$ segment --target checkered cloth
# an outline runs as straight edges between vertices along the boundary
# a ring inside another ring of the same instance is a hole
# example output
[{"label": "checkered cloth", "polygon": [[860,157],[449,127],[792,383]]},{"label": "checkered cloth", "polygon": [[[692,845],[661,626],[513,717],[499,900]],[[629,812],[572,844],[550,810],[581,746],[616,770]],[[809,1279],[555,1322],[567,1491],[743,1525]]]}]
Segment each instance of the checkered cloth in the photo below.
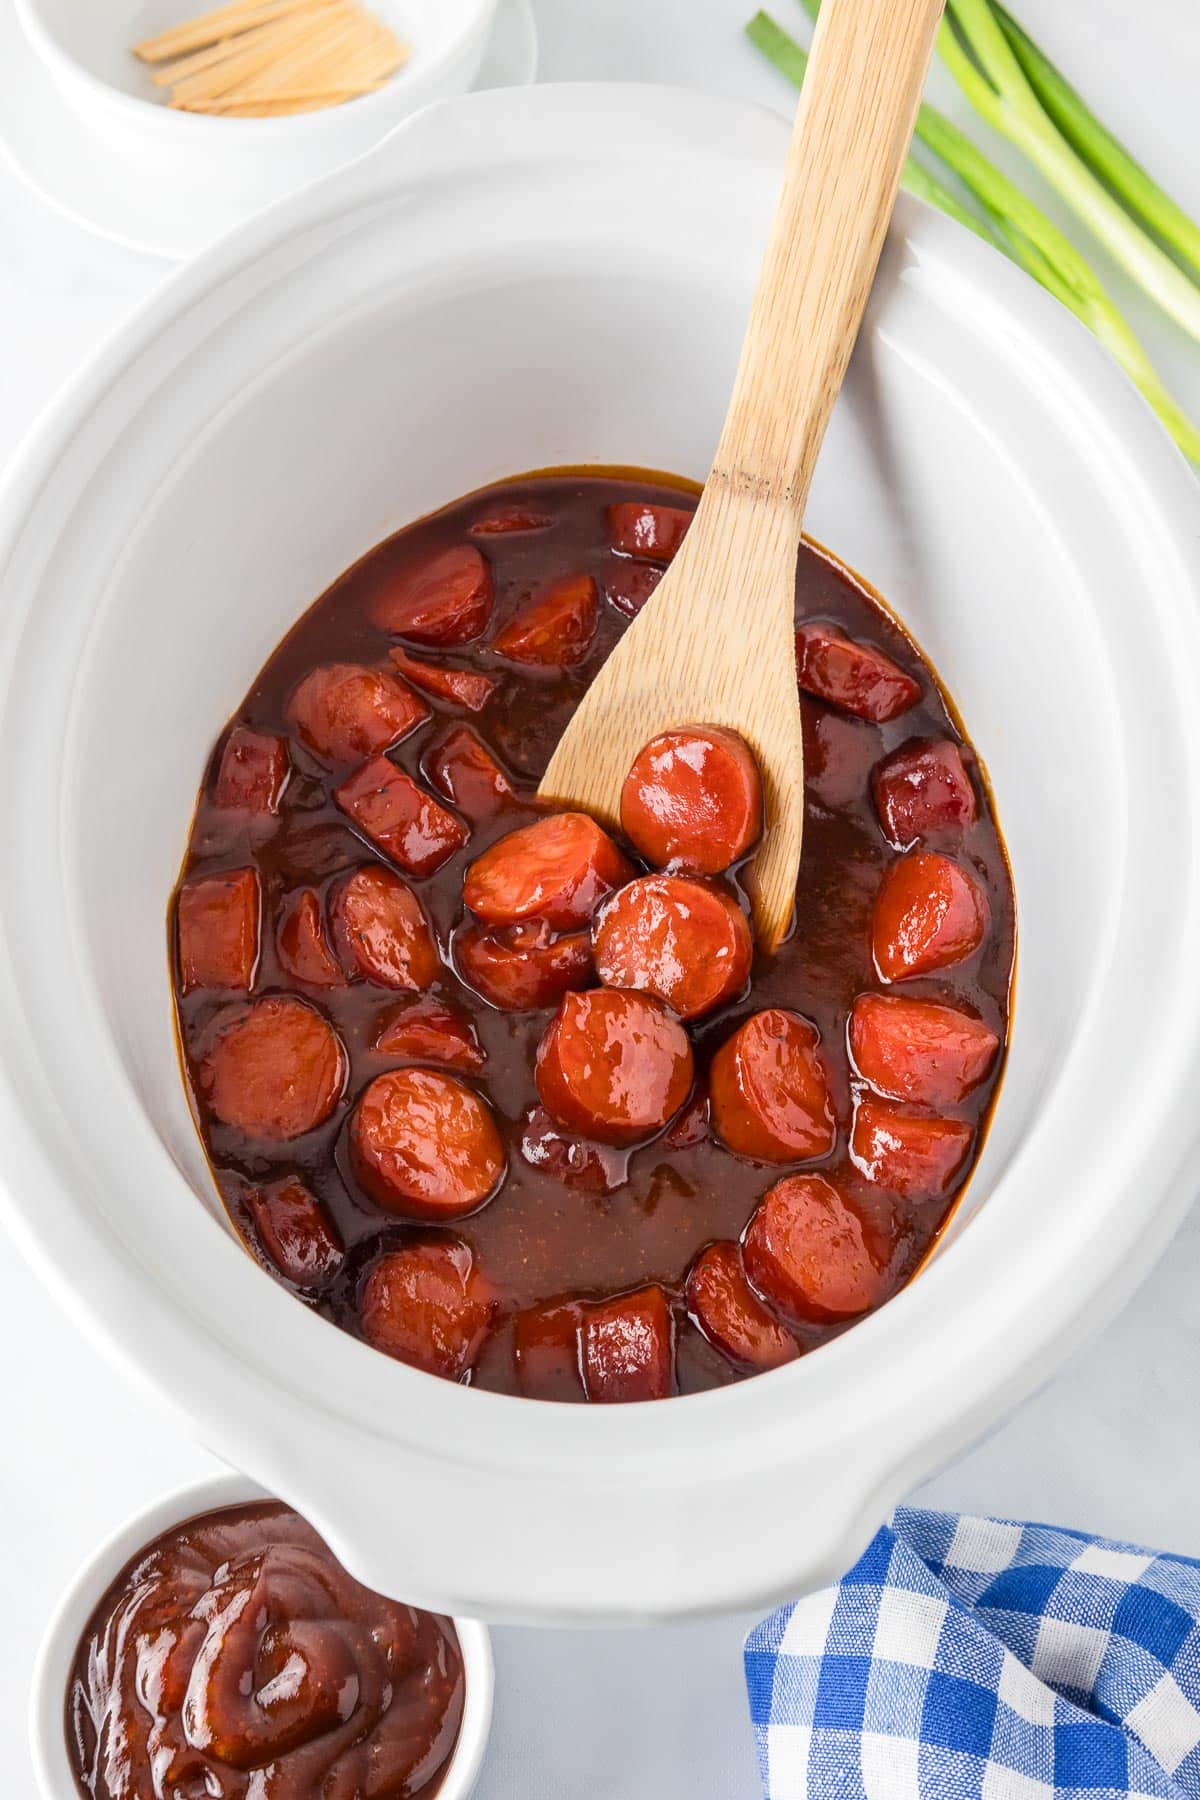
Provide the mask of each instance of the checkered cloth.
[{"label": "checkered cloth", "polygon": [[1048,1526],[901,1509],[839,1585],[779,1610],[751,1632],[746,1645],[746,1673],[763,1783],[769,1800],[1112,1800],[1116,1795],[1174,1800],[1200,1797],[1200,1562]]}]

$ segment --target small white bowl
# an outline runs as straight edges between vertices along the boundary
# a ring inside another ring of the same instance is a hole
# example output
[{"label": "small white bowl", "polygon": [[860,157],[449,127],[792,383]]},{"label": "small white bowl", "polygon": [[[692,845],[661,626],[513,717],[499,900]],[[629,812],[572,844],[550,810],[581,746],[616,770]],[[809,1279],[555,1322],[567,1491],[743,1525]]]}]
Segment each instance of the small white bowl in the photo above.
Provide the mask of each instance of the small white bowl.
[{"label": "small white bowl", "polygon": [[24,34],[71,114],[99,143],[132,159],[128,179],[155,182],[169,178],[183,207],[207,209],[230,225],[364,153],[405,118],[428,103],[468,91],[479,72],[499,0],[369,0],[373,8],[411,48],[410,58],[383,89],[336,107],[281,118],[233,119],[173,110],[130,48],[134,43],[206,10],[203,0],[13,0]]},{"label": "small white bowl", "polygon": [[[65,1730],[66,1695],[80,1637],[100,1597],[137,1551],[173,1526],[220,1508],[247,1505],[272,1497],[240,1475],[230,1473],[181,1487],[146,1506],[109,1537],[78,1571],[59,1600],[42,1641],[34,1668],[30,1699],[31,1752],[42,1800],[77,1800],[78,1788],[70,1765]],[[464,1668],[464,1708],[458,1739],[437,1791],[438,1800],[468,1800],[477,1780],[490,1732],[494,1686],[494,1668],[488,1629],[476,1620],[453,1618]]]}]

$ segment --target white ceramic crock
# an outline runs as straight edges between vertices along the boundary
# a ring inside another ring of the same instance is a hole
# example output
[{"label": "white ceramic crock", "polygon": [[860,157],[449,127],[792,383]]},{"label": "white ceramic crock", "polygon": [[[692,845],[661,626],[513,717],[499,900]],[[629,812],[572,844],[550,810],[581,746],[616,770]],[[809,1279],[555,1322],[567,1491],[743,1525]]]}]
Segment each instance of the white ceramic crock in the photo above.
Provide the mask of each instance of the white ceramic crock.
[{"label": "white ceramic crock", "polygon": [[[161,1533],[209,1511],[257,1502],[270,1496],[242,1476],[229,1474],[182,1487],[143,1508],[106,1541],[75,1575],[56,1607],[41,1644],[35,1664],[30,1697],[30,1729],[32,1760],[43,1800],[78,1800],[78,1789],[70,1766],[64,1727],[68,1683],[81,1635],[98,1601],[129,1560]],[[469,1800],[481,1767],[490,1732],[495,1674],[488,1629],[472,1619],[453,1619],[463,1658],[464,1706],[458,1741],[437,1792],[438,1800]]]},{"label": "white ceramic crock", "polygon": [[1197,1135],[1199,892],[1200,497],[1189,473],[1120,372],[1066,313],[970,235],[908,201],[901,206],[811,500],[810,527],[886,592],[942,672],[992,773],[1020,897],[1021,965],[1015,1037],[998,1113],[967,1199],[933,1265],[885,1309],[798,1365],[721,1391],[652,1406],[564,1408],[459,1389],[382,1358],[304,1309],[246,1258],[220,1213],[183,1096],[173,1044],[164,919],[208,745],[283,631],[342,568],[400,524],[494,477],[555,463],[633,463],[702,476],[722,414],[786,141],[777,118],[666,89],[586,87],[479,96],[427,111],[380,151],[252,225],[177,275],[45,420],[0,505],[0,993],[0,1162],[6,1211],[32,1259],[102,1348],[174,1400],[206,1443],[302,1510],[364,1582],[450,1612],[545,1621],[643,1620],[767,1601],[838,1573],[896,1499],[998,1419],[1125,1299],[1190,1199]]}]

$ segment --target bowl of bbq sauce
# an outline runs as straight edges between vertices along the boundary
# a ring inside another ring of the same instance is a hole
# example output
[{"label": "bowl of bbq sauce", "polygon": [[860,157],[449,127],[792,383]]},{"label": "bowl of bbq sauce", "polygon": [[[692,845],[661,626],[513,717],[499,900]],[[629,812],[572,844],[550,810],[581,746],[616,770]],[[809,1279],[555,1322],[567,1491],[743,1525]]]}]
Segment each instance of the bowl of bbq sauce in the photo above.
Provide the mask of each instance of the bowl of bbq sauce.
[{"label": "bowl of bbq sauce", "polygon": [[132,1517],[81,1569],[59,1604],[41,1649],[33,1684],[31,1722],[34,1765],[46,1800],[323,1800],[334,1793],[350,1800],[466,1800],[477,1778],[490,1727],[493,1681],[490,1641],[484,1625],[420,1610],[376,1593],[354,1580],[303,1517],[238,1476],[225,1476],[175,1492]]}]

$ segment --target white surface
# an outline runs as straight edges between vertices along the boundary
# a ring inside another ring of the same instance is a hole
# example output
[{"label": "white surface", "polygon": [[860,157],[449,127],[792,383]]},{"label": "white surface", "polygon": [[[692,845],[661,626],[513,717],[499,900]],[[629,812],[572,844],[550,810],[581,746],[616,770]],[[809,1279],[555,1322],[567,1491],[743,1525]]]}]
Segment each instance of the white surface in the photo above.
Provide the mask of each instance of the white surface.
[{"label": "white surface", "polygon": [[[1200,1551],[1194,1496],[1200,1463],[1195,1445],[1194,1400],[1200,1368],[1199,1224],[1194,1217],[1126,1314],[1037,1401],[922,1498],[1086,1525],[1192,1552]],[[537,1797],[751,1796],[757,1793],[738,1662],[742,1620],[640,1635],[497,1632],[499,1692],[493,1754],[479,1791],[484,1800],[519,1792]],[[30,1656],[57,1589],[101,1535],[152,1492],[212,1466],[153,1405],[101,1365],[9,1251],[0,1270],[0,1379],[8,1403],[7,1454],[0,1469],[0,1517],[16,1552],[5,1575],[6,1629],[0,1641],[0,1706],[10,1745],[19,1745]],[[0,217],[8,252],[0,265],[0,430],[6,450],[77,362],[159,277],[162,266],[114,251],[49,214],[0,169]],[[1180,0],[1144,0],[1134,38],[1118,0],[1028,1],[1025,19],[1150,165],[1169,175],[1181,201],[1200,212],[1194,100],[1200,69],[1200,18]],[[543,71],[548,78],[588,76],[669,78],[770,100],[781,91],[736,37],[744,9],[729,0],[633,0],[581,8],[575,0],[542,0]],[[1200,411],[1200,376],[1195,349],[1137,314],[1178,392]],[[1129,1074],[1114,1053],[1113,1108],[1119,1112]],[[753,1521],[730,1518],[729,1531],[753,1530]],[[15,1769],[11,1792],[26,1792]]]},{"label": "white surface", "polygon": [[[998,1110],[968,1193],[923,1277],[848,1335],[766,1377],[657,1408],[552,1409],[441,1383],[371,1352],[262,1279],[217,1208],[177,1072],[161,920],[210,736],[309,597],[404,521],[518,467],[633,462],[701,474],[718,433],[785,154],[787,125],[764,110],[678,88],[606,83],[475,94],[423,112],[377,150],[185,266],[55,411],[0,500],[0,840],[21,848],[0,888],[0,1126],[6,1143],[0,1197],[100,1347],[164,1388],[215,1450],[303,1511],[360,1580],[444,1611],[541,1624],[657,1622],[775,1600],[840,1574],[889,1507],[1024,1396],[1129,1295],[1191,1200],[1180,1176],[1200,1155],[1200,1014],[1179,1007],[1178,970],[1200,965],[1200,819],[1178,800],[1200,789],[1200,490],[1125,378],[1075,320],[971,234],[904,197],[821,459],[806,522],[888,593],[961,704],[998,793],[1019,899],[1023,995]],[[1141,1079],[1114,1140],[1107,1094],[1116,1042]],[[629,205],[631,185],[674,196],[670,210]],[[755,1532],[729,1537],[728,1513],[754,1507]],[[422,1531],[396,1531],[395,1484]],[[482,1513],[506,1552],[473,1531]]]}]

